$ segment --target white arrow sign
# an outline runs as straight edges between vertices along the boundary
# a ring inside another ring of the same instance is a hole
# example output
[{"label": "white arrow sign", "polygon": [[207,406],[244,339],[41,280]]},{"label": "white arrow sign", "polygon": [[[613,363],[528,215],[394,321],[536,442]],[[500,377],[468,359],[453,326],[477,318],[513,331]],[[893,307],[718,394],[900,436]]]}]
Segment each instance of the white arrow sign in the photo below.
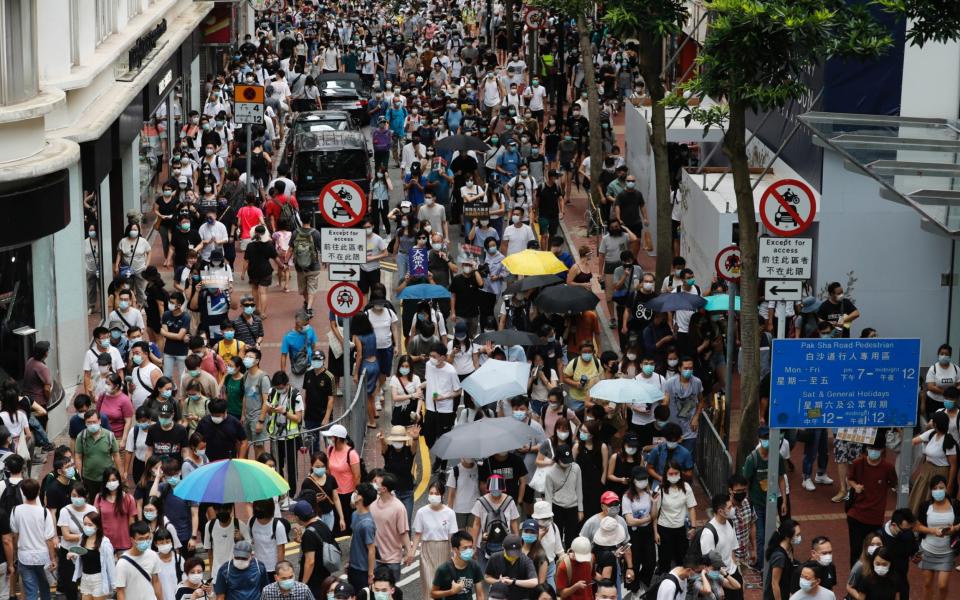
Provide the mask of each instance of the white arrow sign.
[{"label": "white arrow sign", "polygon": [[802,282],[795,280],[768,280],[764,281],[764,299],[767,301],[800,301],[802,297]]},{"label": "white arrow sign", "polygon": [[360,279],[360,270],[357,265],[347,264],[328,264],[328,277],[330,281],[349,281],[358,282]]}]

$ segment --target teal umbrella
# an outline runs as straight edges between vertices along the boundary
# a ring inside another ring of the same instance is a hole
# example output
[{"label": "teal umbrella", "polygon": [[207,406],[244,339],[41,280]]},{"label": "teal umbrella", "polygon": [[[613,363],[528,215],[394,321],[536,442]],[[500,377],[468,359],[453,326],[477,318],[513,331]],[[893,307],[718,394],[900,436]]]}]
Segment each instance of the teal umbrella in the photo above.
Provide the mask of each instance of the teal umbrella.
[{"label": "teal umbrella", "polygon": [[[706,301],[705,310],[709,312],[712,311],[727,311],[729,307],[729,294],[717,294],[715,295],[707,296]],[[736,296],[735,298],[734,311],[740,311],[741,305],[740,297]]]}]

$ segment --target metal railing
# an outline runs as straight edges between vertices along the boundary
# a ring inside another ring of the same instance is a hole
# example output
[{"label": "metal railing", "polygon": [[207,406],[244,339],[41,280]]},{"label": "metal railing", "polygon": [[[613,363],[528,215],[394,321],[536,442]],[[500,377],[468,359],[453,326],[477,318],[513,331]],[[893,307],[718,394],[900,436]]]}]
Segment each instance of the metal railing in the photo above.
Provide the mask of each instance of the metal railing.
[{"label": "metal railing", "polygon": [[728,481],[733,469],[733,460],[710,418],[701,418],[698,438],[694,454],[696,474],[708,497],[726,491],[728,487]]},{"label": "metal railing", "polygon": [[353,397],[348,403],[341,396],[334,396],[334,414],[338,414],[338,404],[344,404],[341,415],[324,426],[300,431],[293,439],[296,447],[296,460],[291,464],[281,461],[279,455],[285,448],[284,444],[289,441],[288,436],[276,436],[268,438],[269,450],[277,461],[278,468],[283,465],[281,474],[290,481],[295,482],[299,491],[299,484],[311,470],[310,455],[314,449],[324,450],[328,445],[324,440],[324,432],[334,425],[339,424],[345,427],[352,443],[360,457],[364,456],[367,429],[367,410],[366,375],[362,371]]}]

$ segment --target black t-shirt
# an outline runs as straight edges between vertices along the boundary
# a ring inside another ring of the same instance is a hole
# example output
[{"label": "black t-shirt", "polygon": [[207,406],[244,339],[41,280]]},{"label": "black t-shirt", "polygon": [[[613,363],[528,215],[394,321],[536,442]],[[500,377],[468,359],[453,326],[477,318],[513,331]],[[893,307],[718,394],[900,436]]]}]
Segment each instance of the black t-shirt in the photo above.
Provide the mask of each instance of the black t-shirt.
[{"label": "black t-shirt", "polygon": [[313,421],[322,421],[334,389],[334,376],[325,369],[318,374],[313,368],[305,373],[303,381],[304,401],[304,420]]},{"label": "black t-shirt", "polygon": [[227,414],[224,421],[219,424],[214,424],[209,414],[198,422],[197,431],[203,436],[207,446],[207,455],[210,461],[226,459],[235,457],[237,443],[247,438],[243,426],[237,418]]},{"label": "black t-shirt", "polygon": [[384,470],[389,473],[393,474],[398,479],[396,491],[409,491],[414,489],[415,483],[413,479],[412,470],[414,459],[413,453],[409,446],[405,446],[398,450],[389,445],[384,452]]},{"label": "black t-shirt", "polygon": [[457,569],[452,560],[446,562],[436,570],[432,584],[442,591],[451,590],[455,581],[463,583],[464,589],[461,593],[446,597],[450,600],[472,600],[476,583],[483,583],[483,574],[476,562],[472,561],[467,562],[463,570]]},{"label": "black t-shirt", "polygon": [[656,292],[648,294],[639,291],[635,293],[631,308],[630,320],[628,326],[635,331],[641,331],[649,325],[653,318],[654,312],[646,307],[648,302],[657,296]]},{"label": "black t-shirt", "polygon": [[539,201],[539,213],[541,217],[546,217],[555,219],[559,217],[560,207],[560,203],[562,200],[562,192],[558,184],[551,185],[545,184],[540,190]]},{"label": "black t-shirt", "polygon": [[187,253],[190,248],[195,247],[202,241],[198,231],[192,225],[190,231],[184,232],[178,224],[172,229],[170,241],[173,250],[173,264],[176,266],[182,266],[186,265],[187,257]]},{"label": "black t-shirt", "polygon": [[159,455],[163,457],[173,457],[180,458],[182,448],[188,446],[188,437],[187,430],[182,426],[175,423],[170,430],[164,430],[159,424],[155,424],[148,429],[146,445],[152,448],[154,455]]},{"label": "black t-shirt", "polygon": [[70,504],[70,492],[72,488],[72,482],[63,485],[52,473],[44,479],[44,505],[49,509],[54,510],[55,514],[58,514],[61,508]]},{"label": "black t-shirt", "polygon": [[322,583],[331,573],[324,567],[322,559],[322,551],[325,540],[333,540],[332,535],[327,527],[318,520],[306,527],[301,538],[301,549],[300,574],[304,569],[304,562],[307,552],[314,552],[314,565],[310,579],[305,582],[314,594],[314,596],[320,598],[319,594]]},{"label": "black t-shirt", "polygon": [[[841,315],[847,315],[857,310],[854,304],[845,297],[838,303],[834,303],[829,299],[823,302],[817,311],[817,316],[822,320],[833,323],[837,321]],[[844,337],[849,337],[849,329],[844,327]]]},{"label": "black t-shirt", "polygon": [[642,221],[640,210],[644,205],[644,200],[643,196],[640,192],[635,190],[626,189],[618,195],[616,199],[616,204],[619,208],[622,222],[628,226],[643,222]]},{"label": "black t-shirt", "polygon": [[484,464],[481,468],[480,478],[484,482],[490,475],[497,474],[503,476],[506,488],[506,493],[512,497],[519,503],[520,499],[519,494],[520,478],[527,476],[527,469],[522,459],[517,454],[509,453],[505,459],[501,460],[495,456],[491,456]]},{"label": "black t-shirt", "polygon": [[600,574],[608,567],[613,567],[612,575],[611,577],[615,578],[617,561],[616,557],[610,548],[599,547],[595,545],[594,550],[595,561],[594,566],[594,574]]},{"label": "black t-shirt", "polygon": [[[499,552],[491,556],[487,564],[485,574],[497,578],[504,576],[516,580],[535,579],[537,575],[533,561],[523,553],[516,561],[511,564],[505,558],[503,552]],[[514,585],[509,585],[508,600],[527,600],[530,596],[530,590]]]},{"label": "black t-shirt", "polygon": [[480,288],[476,283],[472,273],[469,277],[460,275],[453,277],[450,286],[450,293],[456,295],[456,308],[457,316],[461,318],[468,319],[473,318],[479,315],[479,294]]},{"label": "black t-shirt", "polygon": [[893,600],[901,590],[901,584],[899,576],[891,570],[886,577],[880,577],[875,574],[864,578],[854,587],[857,591],[863,593],[868,600]]}]

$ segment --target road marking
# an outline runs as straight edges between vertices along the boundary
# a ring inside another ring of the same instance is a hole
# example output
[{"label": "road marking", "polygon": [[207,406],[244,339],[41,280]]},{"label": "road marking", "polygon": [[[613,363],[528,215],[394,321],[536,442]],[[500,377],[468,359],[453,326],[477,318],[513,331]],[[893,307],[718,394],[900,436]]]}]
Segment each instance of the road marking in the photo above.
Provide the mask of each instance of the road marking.
[{"label": "road marking", "polygon": [[415,491],[414,500],[419,500],[428,489],[432,472],[432,467],[428,449],[424,438],[422,435],[419,439],[419,453],[422,469],[422,475],[419,483]]}]

